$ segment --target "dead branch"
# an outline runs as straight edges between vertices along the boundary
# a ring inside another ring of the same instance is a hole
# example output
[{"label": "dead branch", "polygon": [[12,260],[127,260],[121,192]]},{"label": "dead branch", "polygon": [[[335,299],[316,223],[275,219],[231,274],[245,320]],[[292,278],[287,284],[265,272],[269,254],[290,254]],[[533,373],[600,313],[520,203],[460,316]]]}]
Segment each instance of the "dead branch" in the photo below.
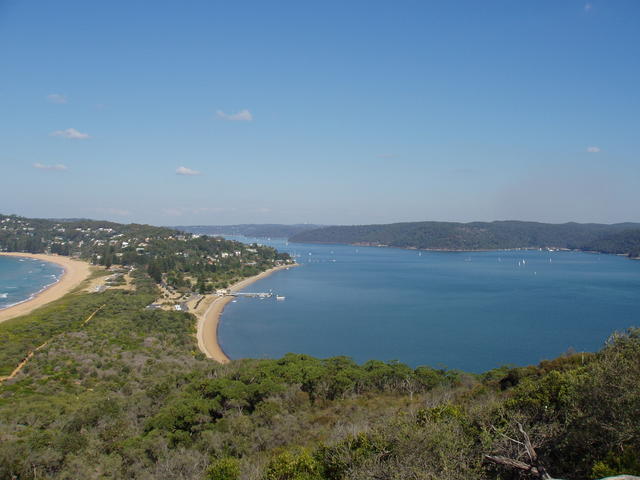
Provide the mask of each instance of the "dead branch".
[{"label": "dead branch", "polygon": [[[517,423],[518,429],[523,438],[523,442],[511,438],[500,432],[492,426],[495,431],[512,442],[525,447],[530,463],[501,456],[484,455],[484,459],[489,462],[501,465],[523,471],[535,476],[542,480],[561,480],[559,479],[553,479],[547,472],[540,460],[532,444],[528,435],[520,423]],[[599,480],[640,480],[640,477],[629,475],[620,475],[616,476],[608,477]]]},{"label": "dead branch", "polygon": [[538,476],[539,474],[538,470],[530,464],[513,459],[501,456],[495,456],[485,455],[484,457],[485,459],[494,463],[521,470],[532,474]]}]

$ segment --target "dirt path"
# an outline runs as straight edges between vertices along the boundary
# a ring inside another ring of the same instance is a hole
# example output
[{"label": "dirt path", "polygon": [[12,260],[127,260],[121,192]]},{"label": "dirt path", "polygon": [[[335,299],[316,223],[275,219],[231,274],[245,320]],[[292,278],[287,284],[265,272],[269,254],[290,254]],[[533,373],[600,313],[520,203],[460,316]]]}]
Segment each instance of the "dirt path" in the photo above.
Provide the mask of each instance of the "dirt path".
[{"label": "dirt path", "polygon": [[[33,350],[29,352],[25,358],[21,361],[11,373],[10,375],[6,376],[0,376],[0,384],[7,380],[13,379],[26,365],[31,359],[35,354],[38,351],[42,349],[50,343],[52,339],[45,342]],[[102,305],[85,319],[81,325],[81,326],[85,326],[100,310],[107,305]]]}]

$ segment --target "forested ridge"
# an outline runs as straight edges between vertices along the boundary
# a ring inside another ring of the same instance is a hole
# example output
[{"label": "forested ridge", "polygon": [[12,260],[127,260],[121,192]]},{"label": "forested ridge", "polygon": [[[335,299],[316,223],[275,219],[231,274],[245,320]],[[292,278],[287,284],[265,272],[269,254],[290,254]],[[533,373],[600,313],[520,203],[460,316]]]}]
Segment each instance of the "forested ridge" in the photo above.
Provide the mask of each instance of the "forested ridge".
[{"label": "forested ridge", "polygon": [[270,247],[256,244],[250,245],[217,237],[209,237],[168,228],[137,224],[122,224],[104,221],[71,219],[66,220],[33,219],[12,215],[0,215],[0,251],[35,253],[49,253],[76,257],[107,268],[116,265],[140,268],[148,272],[157,283],[163,282],[172,287],[185,292],[196,291],[203,293],[226,287],[239,279],[255,275],[272,267],[292,262],[288,254],[279,252]]},{"label": "forested ridge", "polygon": [[496,369],[480,375],[427,367],[412,368],[397,362],[372,361],[359,365],[346,357],[319,359],[294,353],[274,360],[236,360],[227,365],[214,364],[199,354],[194,337],[195,319],[187,313],[143,309],[157,294],[155,284],[141,271],[135,272],[136,290],[72,294],[34,313],[0,325],[0,374],[6,374],[48,334],[49,343],[36,353],[17,376],[0,384],[0,478],[43,479],[111,478],[122,479],[253,479],[257,480],[388,479],[519,479],[518,472],[487,462],[485,455],[500,455],[527,460],[524,450],[508,438],[518,439],[517,423],[524,425],[547,468],[557,478],[576,479],[597,478],[618,473],[640,473],[640,330],[614,335],[599,353],[573,353],[530,367]]},{"label": "forested ridge", "polygon": [[372,225],[324,227],[299,233],[290,237],[289,241],[304,243],[337,243],[360,244],[406,248],[452,250],[474,250],[528,248],[563,248],[625,254],[632,256],[640,256],[640,223],[602,224],[582,224],[576,223],[552,224],[516,221],[497,221],[463,223],[447,222],[418,222]]}]

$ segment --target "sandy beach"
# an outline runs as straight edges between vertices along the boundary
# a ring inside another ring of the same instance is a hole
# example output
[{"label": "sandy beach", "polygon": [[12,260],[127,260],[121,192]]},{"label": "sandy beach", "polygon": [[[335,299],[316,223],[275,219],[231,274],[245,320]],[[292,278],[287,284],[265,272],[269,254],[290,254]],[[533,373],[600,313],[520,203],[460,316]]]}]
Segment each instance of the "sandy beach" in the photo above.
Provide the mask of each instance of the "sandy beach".
[{"label": "sandy beach", "polygon": [[40,307],[63,296],[74,289],[88,277],[91,272],[91,268],[88,263],[62,256],[54,255],[21,253],[7,252],[0,252],[0,255],[31,258],[43,261],[54,263],[63,267],[64,272],[59,281],[39,293],[31,299],[0,311],[0,323],[19,316],[27,314]]},{"label": "sandy beach", "polygon": [[[221,363],[227,363],[231,360],[222,349],[218,341],[217,331],[221,315],[226,305],[235,298],[232,296],[225,296],[207,295],[195,312],[194,312],[198,320],[197,325],[197,339],[200,350],[209,358]],[[257,281],[264,278],[277,271],[297,266],[298,264],[275,267],[259,274],[236,283],[228,289],[232,292],[236,292]]]}]

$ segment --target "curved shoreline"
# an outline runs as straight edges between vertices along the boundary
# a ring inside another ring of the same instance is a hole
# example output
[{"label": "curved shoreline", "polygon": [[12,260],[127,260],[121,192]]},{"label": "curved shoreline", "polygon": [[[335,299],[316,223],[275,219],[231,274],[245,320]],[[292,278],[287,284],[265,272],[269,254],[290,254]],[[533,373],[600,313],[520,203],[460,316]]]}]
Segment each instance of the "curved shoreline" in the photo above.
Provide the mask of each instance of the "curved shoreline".
[{"label": "curved shoreline", "polygon": [[47,286],[30,298],[0,310],[0,323],[30,313],[34,310],[63,296],[75,288],[87,278],[91,272],[89,264],[85,262],[58,255],[34,254],[18,252],[0,252],[1,256],[30,258],[46,262],[53,263],[62,267],[64,271],[57,281]]},{"label": "curved shoreline", "polygon": [[[228,295],[220,296],[209,294],[200,308],[194,312],[197,318],[197,339],[199,350],[209,358],[219,363],[225,364],[231,361],[220,345],[218,338],[218,330],[221,316],[225,307],[235,297]],[[259,274],[242,280],[232,285],[229,289],[230,292],[236,292],[268,276],[277,271],[297,266],[299,264],[291,264],[274,267]]]}]

